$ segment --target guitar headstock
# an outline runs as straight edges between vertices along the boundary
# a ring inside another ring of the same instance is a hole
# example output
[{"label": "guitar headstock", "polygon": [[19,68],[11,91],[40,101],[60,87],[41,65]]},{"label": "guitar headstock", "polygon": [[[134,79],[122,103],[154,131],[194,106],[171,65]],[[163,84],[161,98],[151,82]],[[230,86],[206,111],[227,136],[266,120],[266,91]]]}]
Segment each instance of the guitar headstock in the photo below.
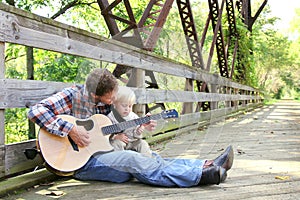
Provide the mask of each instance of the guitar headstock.
[{"label": "guitar headstock", "polygon": [[178,118],[178,112],[174,109],[170,109],[172,110],[162,111],[161,115],[162,113],[162,118],[166,119],[169,118]]}]

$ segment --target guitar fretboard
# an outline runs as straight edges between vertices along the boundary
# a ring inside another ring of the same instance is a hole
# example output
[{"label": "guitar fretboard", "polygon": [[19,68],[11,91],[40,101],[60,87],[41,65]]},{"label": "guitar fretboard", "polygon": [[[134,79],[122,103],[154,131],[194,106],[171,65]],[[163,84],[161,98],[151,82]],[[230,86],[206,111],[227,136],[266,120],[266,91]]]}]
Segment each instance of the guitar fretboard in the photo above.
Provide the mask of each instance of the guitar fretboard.
[{"label": "guitar fretboard", "polygon": [[102,126],[102,131],[103,135],[108,135],[114,133],[119,133],[129,128],[134,127],[138,125],[145,124],[149,122],[151,121],[149,120],[157,120],[162,118],[164,116],[161,114],[154,114],[156,115],[147,116],[140,118],[127,121],[116,124],[111,125],[103,127]]}]

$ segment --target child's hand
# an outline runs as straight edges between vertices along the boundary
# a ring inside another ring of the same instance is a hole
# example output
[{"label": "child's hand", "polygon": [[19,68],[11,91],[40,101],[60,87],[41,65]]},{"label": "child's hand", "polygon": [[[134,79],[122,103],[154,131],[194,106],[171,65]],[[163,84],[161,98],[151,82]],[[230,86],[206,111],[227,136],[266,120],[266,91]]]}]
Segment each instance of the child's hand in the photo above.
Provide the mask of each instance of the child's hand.
[{"label": "child's hand", "polygon": [[121,141],[127,144],[128,142],[128,137],[123,133],[118,133],[120,134],[116,134],[113,139],[116,140],[116,139]]},{"label": "child's hand", "polygon": [[136,129],[136,133],[139,135],[141,135],[143,133],[144,129],[145,129],[143,125],[141,125]]},{"label": "child's hand", "polygon": [[150,122],[146,124],[143,124],[144,128],[148,131],[152,131],[155,130],[155,129],[157,125],[157,121],[155,120],[150,120]]},{"label": "child's hand", "polygon": [[[157,121],[155,120],[149,120],[151,121],[145,124],[142,124],[142,126],[144,126],[147,131],[151,131],[155,130],[155,129],[157,125]],[[152,113],[147,113],[146,116],[150,116],[151,114]]]}]

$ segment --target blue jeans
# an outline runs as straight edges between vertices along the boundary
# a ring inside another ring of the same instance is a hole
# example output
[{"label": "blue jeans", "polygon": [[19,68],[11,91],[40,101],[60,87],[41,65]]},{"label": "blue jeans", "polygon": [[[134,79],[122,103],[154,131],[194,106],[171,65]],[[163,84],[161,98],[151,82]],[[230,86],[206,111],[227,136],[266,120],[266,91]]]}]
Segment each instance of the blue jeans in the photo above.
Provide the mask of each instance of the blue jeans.
[{"label": "blue jeans", "polygon": [[85,166],[75,172],[74,177],[81,180],[96,180],[120,183],[128,181],[133,177],[143,183],[160,186],[171,187],[189,187],[197,185],[201,178],[202,170],[205,160],[193,159],[164,159],[157,154],[153,154],[153,158],[148,157],[136,152],[128,150],[116,151],[103,154],[93,155]]}]

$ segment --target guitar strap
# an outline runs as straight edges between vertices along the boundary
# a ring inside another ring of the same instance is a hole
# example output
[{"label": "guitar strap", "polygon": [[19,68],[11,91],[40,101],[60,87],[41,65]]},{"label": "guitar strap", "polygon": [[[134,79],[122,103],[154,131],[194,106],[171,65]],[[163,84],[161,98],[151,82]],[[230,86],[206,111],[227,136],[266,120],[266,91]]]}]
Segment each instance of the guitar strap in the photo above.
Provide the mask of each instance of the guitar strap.
[{"label": "guitar strap", "polygon": [[126,121],[119,113],[112,105],[111,109],[113,113],[114,116],[119,123],[122,122]]},{"label": "guitar strap", "polygon": [[[119,123],[122,122],[126,121],[119,113],[114,107],[115,106],[111,106],[111,111],[112,111],[115,118]],[[110,138],[114,137],[112,136],[119,133],[113,133],[115,134],[111,134]]]}]

